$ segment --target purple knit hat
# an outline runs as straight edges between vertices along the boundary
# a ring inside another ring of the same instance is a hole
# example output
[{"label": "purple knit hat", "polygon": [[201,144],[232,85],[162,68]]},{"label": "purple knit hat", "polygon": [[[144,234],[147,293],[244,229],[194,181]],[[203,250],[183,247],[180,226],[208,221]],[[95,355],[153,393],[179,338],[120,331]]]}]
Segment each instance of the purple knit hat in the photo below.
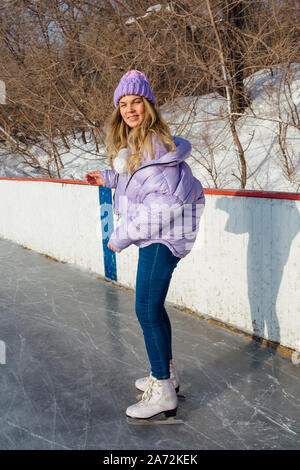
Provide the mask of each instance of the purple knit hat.
[{"label": "purple knit hat", "polygon": [[117,107],[121,98],[126,95],[136,95],[143,96],[149,100],[155,107],[156,102],[148,80],[145,75],[141,72],[137,70],[131,70],[123,75],[114,93],[114,103],[115,107]]}]

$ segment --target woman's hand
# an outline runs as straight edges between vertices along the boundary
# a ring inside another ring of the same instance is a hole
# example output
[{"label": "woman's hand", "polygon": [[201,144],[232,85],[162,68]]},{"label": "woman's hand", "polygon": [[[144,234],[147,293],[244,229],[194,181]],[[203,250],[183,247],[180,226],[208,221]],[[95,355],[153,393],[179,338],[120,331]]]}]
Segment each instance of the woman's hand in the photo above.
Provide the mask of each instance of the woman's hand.
[{"label": "woman's hand", "polygon": [[102,176],[101,175],[101,171],[93,171],[85,175],[85,178],[86,180],[89,184],[103,186]]},{"label": "woman's hand", "polygon": [[112,250],[117,253],[118,253],[117,250],[115,250],[108,242],[107,244],[108,248]]}]

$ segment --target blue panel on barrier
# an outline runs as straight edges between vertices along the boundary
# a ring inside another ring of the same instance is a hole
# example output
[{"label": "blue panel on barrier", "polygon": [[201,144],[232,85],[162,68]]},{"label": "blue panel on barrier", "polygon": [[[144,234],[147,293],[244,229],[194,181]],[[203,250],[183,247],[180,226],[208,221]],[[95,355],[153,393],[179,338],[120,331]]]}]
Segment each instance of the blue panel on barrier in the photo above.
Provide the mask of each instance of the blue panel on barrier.
[{"label": "blue panel on barrier", "polygon": [[107,245],[109,239],[114,229],[113,217],[112,200],[112,192],[110,188],[104,187],[99,186],[100,217],[101,217],[102,240],[103,246],[104,261],[105,277],[106,277],[112,280],[117,281],[116,257],[116,253],[108,248]]}]

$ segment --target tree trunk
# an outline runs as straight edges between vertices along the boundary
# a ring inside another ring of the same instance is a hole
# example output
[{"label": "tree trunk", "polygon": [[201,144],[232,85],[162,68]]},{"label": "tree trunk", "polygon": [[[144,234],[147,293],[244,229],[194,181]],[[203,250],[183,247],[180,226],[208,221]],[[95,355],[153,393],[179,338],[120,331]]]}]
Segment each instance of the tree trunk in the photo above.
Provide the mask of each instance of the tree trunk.
[{"label": "tree trunk", "polygon": [[243,58],[243,48],[241,43],[239,40],[239,31],[245,29],[246,23],[246,18],[247,14],[250,14],[249,8],[244,0],[224,0],[224,26],[221,30],[221,40],[224,45],[225,64],[231,79],[230,88],[231,86],[232,108],[232,113],[242,113],[249,104],[247,93],[244,86],[244,70],[245,66]]}]

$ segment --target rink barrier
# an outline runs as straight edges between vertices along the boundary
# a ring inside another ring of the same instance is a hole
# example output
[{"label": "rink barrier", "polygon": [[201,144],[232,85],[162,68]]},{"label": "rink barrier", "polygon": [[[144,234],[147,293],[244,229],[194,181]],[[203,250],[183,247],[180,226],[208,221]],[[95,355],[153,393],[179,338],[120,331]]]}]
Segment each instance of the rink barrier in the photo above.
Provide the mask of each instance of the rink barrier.
[{"label": "rink barrier", "polygon": [[[198,236],[190,255],[179,264],[174,273],[166,301],[185,311],[253,337],[260,338],[262,342],[296,350],[300,350],[300,277],[299,273],[300,245],[300,194],[270,191],[205,189],[206,207]],[[18,178],[0,177],[0,236],[59,260],[80,265],[99,274],[108,280],[130,289],[135,290],[135,272],[138,249],[133,245],[117,255],[106,246],[114,227],[115,217],[113,213],[111,188],[91,185],[84,181],[36,178]],[[266,252],[256,253],[261,244]],[[42,190],[35,184],[41,182]]]}]

